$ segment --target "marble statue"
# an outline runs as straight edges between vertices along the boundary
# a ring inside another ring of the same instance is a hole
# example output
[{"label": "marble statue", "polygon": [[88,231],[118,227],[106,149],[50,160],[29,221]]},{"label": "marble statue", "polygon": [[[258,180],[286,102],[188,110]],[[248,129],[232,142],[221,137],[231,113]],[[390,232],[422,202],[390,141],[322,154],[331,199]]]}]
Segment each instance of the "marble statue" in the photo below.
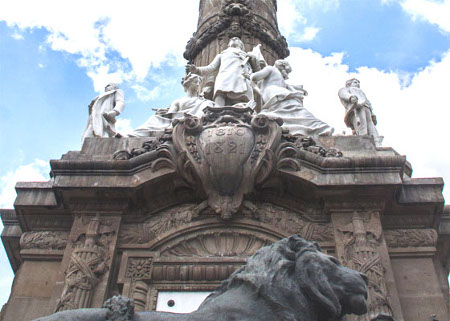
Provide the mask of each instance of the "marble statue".
[{"label": "marble statue", "polygon": [[307,94],[303,87],[286,84],[289,74],[292,70],[288,62],[284,60],[277,60],[273,66],[268,66],[250,76],[250,80],[260,86],[258,90],[262,94],[263,104],[260,114],[272,117],[278,117],[282,118],[284,122],[283,127],[287,128],[293,134],[300,134],[308,136],[327,136],[332,135],[334,129],[324,122],[318,119],[303,106],[303,99]]},{"label": "marble statue", "polygon": [[341,102],[345,108],[345,114],[344,121],[347,127],[351,128],[355,135],[369,135],[373,136],[376,146],[381,146],[381,144],[383,137],[379,135],[376,128],[377,120],[372,108],[372,106],[365,94],[360,88],[360,81],[354,78],[346,81],[346,87],[340,89],[338,94]]},{"label": "marble statue", "polygon": [[223,51],[215,57],[213,61],[208,66],[202,67],[197,67],[189,63],[186,67],[187,72],[199,74],[203,76],[207,76],[217,71],[218,73],[215,81],[213,98],[218,106],[230,106],[239,103],[245,103],[253,100],[253,90],[249,80],[243,75],[250,74],[256,67],[256,58],[250,53],[245,52],[243,43],[238,37],[234,37],[229,40],[228,48]]},{"label": "marble statue", "polygon": [[89,106],[89,119],[85,130],[82,137],[82,141],[88,137],[114,137],[116,134],[115,124],[117,116],[121,114],[125,107],[124,94],[117,84],[111,83],[105,87],[105,92],[93,99]]},{"label": "marble statue", "polygon": [[319,321],[323,320],[334,321],[343,320],[345,314],[361,315],[367,313],[368,285],[368,277],[364,274],[345,267],[335,258],[321,252],[317,243],[304,240],[297,235],[293,235],[258,250],[253,256],[248,258],[246,265],[238,269],[213,292],[205,300],[197,310],[189,314],[176,314],[164,312],[134,312],[134,304],[132,300],[124,297],[114,297],[108,300],[102,309],[84,309],[64,311],[49,316],[36,319],[35,321],[84,321],[104,321],[108,320],[125,321],[154,321],[158,320],[201,321],[217,320],[228,321],[234,320],[247,321],[269,321],[278,320]]},{"label": "marble statue", "polygon": [[202,79],[200,75],[190,73],[182,79],[182,84],[187,95],[174,101],[168,109],[160,109],[153,115],[142,125],[128,136],[135,137],[145,137],[154,136],[156,132],[161,132],[172,126],[172,120],[183,118],[187,114],[201,118],[203,114],[203,109],[208,106],[214,106],[214,102],[199,96]]}]

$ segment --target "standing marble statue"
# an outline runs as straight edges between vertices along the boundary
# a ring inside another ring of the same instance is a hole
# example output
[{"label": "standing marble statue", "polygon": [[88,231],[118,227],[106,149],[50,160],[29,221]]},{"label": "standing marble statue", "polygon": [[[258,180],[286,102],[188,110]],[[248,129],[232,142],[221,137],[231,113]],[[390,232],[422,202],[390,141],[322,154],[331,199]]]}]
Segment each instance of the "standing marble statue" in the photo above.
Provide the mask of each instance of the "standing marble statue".
[{"label": "standing marble statue", "polygon": [[201,118],[203,114],[203,109],[209,106],[214,106],[214,102],[207,100],[202,97],[199,97],[200,89],[202,82],[202,77],[196,74],[189,73],[182,80],[182,84],[187,95],[176,100],[175,100],[167,110],[158,110],[155,115],[153,115],[142,125],[128,136],[135,137],[147,137],[154,136],[159,132],[161,132],[170,127],[173,119],[178,119],[182,118],[187,114]]},{"label": "standing marble statue", "polygon": [[227,49],[218,54],[208,66],[200,67],[190,64],[186,65],[186,71],[205,76],[209,75],[216,71],[218,71],[214,86],[214,93],[213,98],[218,106],[233,105],[237,103],[245,103],[253,100],[253,90],[249,80],[243,75],[252,73],[252,64],[255,69],[256,67],[255,57],[244,51],[244,44],[237,36],[230,39]]},{"label": "standing marble statue", "polygon": [[83,143],[86,137],[114,137],[116,134],[115,124],[117,116],[124,110],[125,104],[123,91],[119,88],[117,84],[111,83],[105,87],[105,92],[93,99],[89,106],[89,119],[85,130],[82,137]]},{"label": "standing marble statue", "polygon": [[284,60],[277,60],[273,66],[267,66],[260,71],[252,74],[250,78],[254,83],[258,82],[263,101],[262,109],[260,113],[271,117],[281,117],[284,121],[283,127],[287,128],[293,134],[300,134],[308,136],[327,136],[332,135],[334,129],[322,121],[318,119],[303,106],[303,99],[307,94],[303,87],[290,85],[285,82],[288,78],[289,74],[292,70],[288,62]]},{"label": "standing marble statue", "polygon": [[346,81],[346,87],[340,89],[338,94],[341,102],[345,108],[345,114],[344,121],[347,127],[351,128],[355,135],[369,135],[373,136],[376,146],[381,146],[381,144],[383,137],[379,135],[376,128],[377,120],[372,108],[372,106],[365,94],[360,88],[360,81],[354,78]]}]

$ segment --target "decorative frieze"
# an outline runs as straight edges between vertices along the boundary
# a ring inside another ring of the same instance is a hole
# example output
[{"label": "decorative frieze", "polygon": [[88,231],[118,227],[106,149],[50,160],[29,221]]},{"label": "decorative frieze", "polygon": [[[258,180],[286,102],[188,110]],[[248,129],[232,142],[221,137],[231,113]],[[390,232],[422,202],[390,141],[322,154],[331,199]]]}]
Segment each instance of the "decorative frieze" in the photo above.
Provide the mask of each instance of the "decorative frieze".
[{"label": "decorative frieze", "polygon": [[229,277],[231,274],[246,262],[243,258],[241,262],[225,264],[218,263],[214,264],[208,263],[174,264],[154,265],[151,279],[155,281],[222,281]]},{"label": "decorative frieze", "polygon": [[435,247],[437,243],[438,235],[437,231],[433,229],[396,229],[394,230],[384,230],[384,236],[388,247],[395,248],[427,247]]},{"label": "decorative frieze", "polygon": [[143,244],[148,242],[156,237],[173,229],[175,229],[189,222],[196,205],[192,204],[186,204],[163,211],[160,214],[152,216],[143,223],[139,224],[131,224],[122,226],[120,231],[119,238],[121,244]]},{"label": "decorative frieze", "polygon": [[296,234],[307,240],[321,242],[330,242],[334,241],[333,230],[331,224],[321,223],[313,223],[304,216],[300,214],[273,204],[265,203],[257,205],[256,215],[260,221],[283,231],[287,231],[287,235]]},{"label": "decorative frieze", "polygon": [[[320,242],[334,242],[333,230],[331,224],[327,223],[319,223],[311,222],[306,216],[270,203],[255,203],[251,209],[246,208],[236,215],[237,220],[242,218],[249,219],[258,223],[263,223],[286,233],[286,235],[297,234],[308,240]],[[186,204],[171,208],[148,218],[145,222],[138,224],[127,224],[122,226],[120,232],[119,237],[121,245],[136,244],[134,245],[147,243],[161,235],[182,227],[184,226],[188,227],[198,210],[198,206],[194,204]],[[215,213],[211,213],[200,217],[195,217],[195,221],[199,221],[210,218]],[[216,253],[214,249],[212,253],[204,251],[203,255],[210,255]],[[226,234],[218,233],[215,237],[222,237]]]},{"label": "decorative frieze", "polygon": [[64,231],[38,231],[36,232],[27,232],[23,233],[20,239],[20,245],[21,249],[26,249],[49,250],[62,250],[66,247],[69,237],[69,233]]}]

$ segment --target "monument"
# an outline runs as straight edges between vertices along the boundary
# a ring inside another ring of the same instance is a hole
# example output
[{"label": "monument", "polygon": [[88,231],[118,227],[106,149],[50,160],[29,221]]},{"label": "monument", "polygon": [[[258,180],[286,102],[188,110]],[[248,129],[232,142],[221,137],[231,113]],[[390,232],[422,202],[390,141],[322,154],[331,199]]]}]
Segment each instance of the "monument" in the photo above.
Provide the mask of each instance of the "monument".
[{"label": "monument", "polygon": [[[330,261],[339,260],[343,265],[366,275],[368,279],[368,311],[349,311],[357,314],[331,317],[327,320],[392,320],[421,321],[431,319],[448,320],[450,231],[450,207],[446,207],[442,194],[443,182],[442,178],[412,178],[412,165],[391,147],[380,147],[373,132],[334,137],[330,128],[326,134],[313,131],[302,103],[305,92],[299,84],[289,84],[285,77],[275,84],[264,82],[266,70],[283,74],[287,68],[275,70],[274,63],[289,56],[286,40],[278,32],[275,0],[201,0],[198,28],[187,46],[185,54],[193,82],[186,96],[173,105],[176,114],[184,109],[182,102],[201,100],[202,110],[166,118],[164,126],[143,137],[86,137],[80,151],[69,151],[57,160],[51,160],[51,179],[47,182],[17,182],[15,210],[0,210],[3,225],[2,240],[15,275],[10,299],[1,312],[1,320],[31,320],[82,308],[101,309],[105,301],[118,295],[130,298],[136,315],[179,305],[181,301],[164,299],[175,294],[181,300],[214,291],[227,278],[238,275],[247,259],[263,247],[293,234],[318,244]],[[222,54],[236,36],[244,44],[235,50],[245,72],[234,76],[253,89],[252,95],[235,96],[233,91],[215,90],[221,67],[203,72],[217,56]],[[265,61],[250,62],[255,47],[259,49]],[[297,112],[287,115],[283,112],[285,104],[291,104]],[[348,102],[365,109],[358,95]],[[296,124],[304,125],[309,132],[295,131]],[[106,309],[115,305],[121,299],[111,299]],[[287,314],[279,319],[303,320]],[[273,104],[268,110],[264,104],[272,100]],[[282,297],[282,305],[292,298]],[[158,116],[167,116],[165,111],[159,111]],[[285,296],[288,292],[272,289]],[[276,311],[289,311],[285,306]]]}]

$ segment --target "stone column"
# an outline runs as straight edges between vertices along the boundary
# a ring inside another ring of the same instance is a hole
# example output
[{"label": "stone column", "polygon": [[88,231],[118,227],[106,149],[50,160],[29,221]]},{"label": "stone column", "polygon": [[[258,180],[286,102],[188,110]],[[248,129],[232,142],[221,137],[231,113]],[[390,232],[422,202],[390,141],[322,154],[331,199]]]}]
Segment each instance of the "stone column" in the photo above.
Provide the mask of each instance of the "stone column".
[{"label": "stone column", "polygon": [[288,47],[285,39],[281,35],[278,29],[276,14],[277,8],[277,4],[276,0],[200,0],[198,29],[188,43],[183,57],[198,66],[203,66],[209,64],[216,55],[226,48],[230,38],[235,37],[239,37],[244,43],[248,52],[258,44],[262,45],[261,50],[267,62],[272,65],[276,59],[281,59],[287,57],[289,53]]},{"label": "stone column", "polygon": [[102,217],[99,213],[94,216],[90,215],[77,215],[74,221],[71,232],[68,245],[66,248],[61,266],[61,271],[56,284],[53,296],[56,305],[54,311],[56,312],[73,309],[96,307],[100,307],[106,298],[114,255],[115,253],[118,233],[121,217],[119,216],[108,216]]},{"label": "stone column", "polygon": [[360,321],[369,321],[378,314],[383,314],[392,316],[398,321],[403,320],[403,316],[397,291],[387,247],[383,235],[382,227],[379,212],[375,211],[365,210],[338,211],[334,210],[331,215],[336,243],[336,253],[340,261],[346,266],[364,273],[369,277],[369,312],[362,316],[354,316],[348,317],[349,320]]}]

